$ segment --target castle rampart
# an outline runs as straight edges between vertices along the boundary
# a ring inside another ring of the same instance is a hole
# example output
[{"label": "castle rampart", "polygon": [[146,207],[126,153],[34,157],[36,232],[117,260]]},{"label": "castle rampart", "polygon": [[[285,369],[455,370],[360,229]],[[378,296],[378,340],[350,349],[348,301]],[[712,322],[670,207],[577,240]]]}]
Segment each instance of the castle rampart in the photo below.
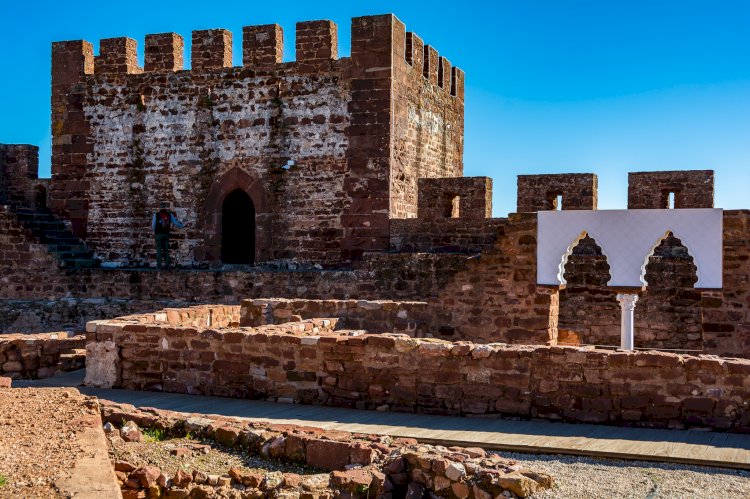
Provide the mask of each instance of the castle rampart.
[{"label": "castle rampart", "polygon": [[[61,322],[80,328],[82,320],[135,311],[151,300],[162,305],[260,298],[407,300],[426,303],[425,335],[478,342],[616,344],[619,316],[614,291],[608,288],[609,265],[593,237],[582,238],[565,265],[566,289],[536,286],[536,210],[596,210],[598,178],[593,174],[523,175],[518,178],[518,214],[491,219],[491,179],[462,177],[464,74],[391,15],[353,18],[351,57],[338,58],[338,28],[330,20],[297,23],[297,60],[283,63],[283,31],[278,24],[242,28],[243,66],[234,67],[231,58],[232,32],[220,29],[194,31],[192,53],[185,54],[182,36],[171,32],[146,36],[144,68],[137,66],[137,41],[125,37],[101,40],[98,56],[88,41],[55,42],[52,63],[53,172],[48,204],[56,216],[32,210],[47,182],[36,178],[36,147],[11,144],[0,148],[2,210],[0,220],[1,329],[14,331],[29,324],[46,330]],[[724,211],[724,290],[695,291],[696,273],[690,250],[674,235],[666,235],[645,264],[647,286],[635,312],[637,346],[750,357],[747,268],[747,211]],[[632,173],[629,178],[629,208],[689,208],[713,206],[713,172],[707,171]],[[181,270],[163,274],[143,269],[154,261],[150,214],[161,201],[168,201],[187,227],[173,235],[173,254]],[[225,234],[251,233],[253,247],[239,260],[227,259]],[[98,268],[84,246],[90,246],[105,267],[122,266],[126,269]],[[56,233],[43,241],[41,226],[54,226]],[[113,297],[93,308],[87,305],[103,296]],[[47,300],[67,300],[53,308]]]},{"label": "castle rampart", "polygon": [[182,264],[218,264],[216,252],[205,246],[201,235],[206,217],[218,220],[212,227],[221,232],[221,213],[206,213],[208,192],[228,173],[239,168],[261,186],[268,202],[263,213],[256,208],[256,247],[248,262],[291,258],[311,262],[334,262],[358,257],[365,251],[388,249],[388,218],[417,216],[417,177],[461,176],[463,101],[455,94],[464,76],[429,47],[424,67],[407,63],[405,26],[391,15],[353,19],[351,58],[338,58],[337,26],[328,20],[297,23],[296,62],[282,63],[283,33],[278,25],[250,26],[243,29],[243,68],[231,67],[232,32],[220,29],[193,31],[190,71],[182,71],[183,38],[173,33],[146,36],[145,68],[137,67],[137,42],[128,38],[102,39],[97,57],[88,41],[62,42],[53,45],[53,176],[50,207],[72,221],[75,233],[86,240],[101,259],[115,264],[140,265],[151,259],[153,252],[148,230],[149,214],[162,199],[170,202],[189,227],[177,244],[177,260]]}]

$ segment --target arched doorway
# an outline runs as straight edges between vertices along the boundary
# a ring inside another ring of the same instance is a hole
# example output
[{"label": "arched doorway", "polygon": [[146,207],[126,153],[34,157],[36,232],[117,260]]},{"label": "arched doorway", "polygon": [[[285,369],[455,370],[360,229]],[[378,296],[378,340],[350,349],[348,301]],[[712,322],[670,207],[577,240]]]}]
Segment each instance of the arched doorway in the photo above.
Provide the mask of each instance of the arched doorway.
[{"label": "arched doorway", "polygon": [[254,264],[255,252],[256,215],[254,203],[246,192],[240,189],[236,189],[229,193],[225,198],[222,205],[221,232],[221,258],[223,263],[238,264]]}]

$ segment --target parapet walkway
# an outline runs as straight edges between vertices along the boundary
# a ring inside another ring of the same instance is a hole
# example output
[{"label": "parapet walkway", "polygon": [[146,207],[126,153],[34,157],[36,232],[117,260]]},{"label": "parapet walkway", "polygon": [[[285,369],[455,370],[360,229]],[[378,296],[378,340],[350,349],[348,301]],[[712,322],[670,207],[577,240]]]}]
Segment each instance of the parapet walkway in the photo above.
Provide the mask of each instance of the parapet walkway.
[{"label": "parapet walkway", "polygon": [[452,417],[356,410],[337,408],[165,393],[92,388],[81,386],[84,370],[38,381],[15,382],[13,386],[54,387],[65,386],[78,388],[82,393],[119,403],[128,403],[140,407],[151,407],[182,412],[210,414],[357,432],[415,438],[424,443],[482,447],[487,449],[550,454],[563,454],[692,464],[750,470],[750,435],[690,430],[664,430],[616,427],[599,425]]}]

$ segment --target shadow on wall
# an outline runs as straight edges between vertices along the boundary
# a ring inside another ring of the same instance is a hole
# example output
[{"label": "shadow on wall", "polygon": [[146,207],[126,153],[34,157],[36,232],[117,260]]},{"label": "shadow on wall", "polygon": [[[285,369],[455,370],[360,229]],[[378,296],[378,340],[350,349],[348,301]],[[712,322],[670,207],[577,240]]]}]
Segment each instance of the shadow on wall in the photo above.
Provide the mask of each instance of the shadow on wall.
[{"label": "shadow on wall", "polygon": [[[635,344],[637,348],[673,349],[694,351],[703,350],[701,292],[693,287],[697,280],[696,267],[688,250],[677,237],[670,233],[656,247],[646,266],[645,280],[649,284],[641,294],[635,312]],[[586,236],[575,247],[566,264],[564,277],[568,284],[560,293],[559,344],[615,346],[620,345],[620,307],[616,300],[617,291],[607,287],[610,275],[607,259],[593,238]]]}]

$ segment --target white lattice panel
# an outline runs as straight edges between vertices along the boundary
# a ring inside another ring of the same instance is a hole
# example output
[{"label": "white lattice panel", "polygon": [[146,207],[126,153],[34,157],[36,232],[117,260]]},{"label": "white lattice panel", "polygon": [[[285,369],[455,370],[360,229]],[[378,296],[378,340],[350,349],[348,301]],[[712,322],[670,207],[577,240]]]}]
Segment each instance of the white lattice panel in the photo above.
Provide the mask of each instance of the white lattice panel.
[{"label": "white lattice panel", "polygon": [[562,275],[565,262],[572,249],[585,234],[595,239],[609,263],[611,278],[608,285],[614,287],[640,287],[644,285],[645,266],[654,249],[670,231],[687,247],[697,268],[698,279],[695,288],[718,289],[722,287],[723,252],[722,247],[723,209],[654,209],[650,210],[596,210],[538,211],[537,283],[544,285],[557,285],[565,283]]}]

